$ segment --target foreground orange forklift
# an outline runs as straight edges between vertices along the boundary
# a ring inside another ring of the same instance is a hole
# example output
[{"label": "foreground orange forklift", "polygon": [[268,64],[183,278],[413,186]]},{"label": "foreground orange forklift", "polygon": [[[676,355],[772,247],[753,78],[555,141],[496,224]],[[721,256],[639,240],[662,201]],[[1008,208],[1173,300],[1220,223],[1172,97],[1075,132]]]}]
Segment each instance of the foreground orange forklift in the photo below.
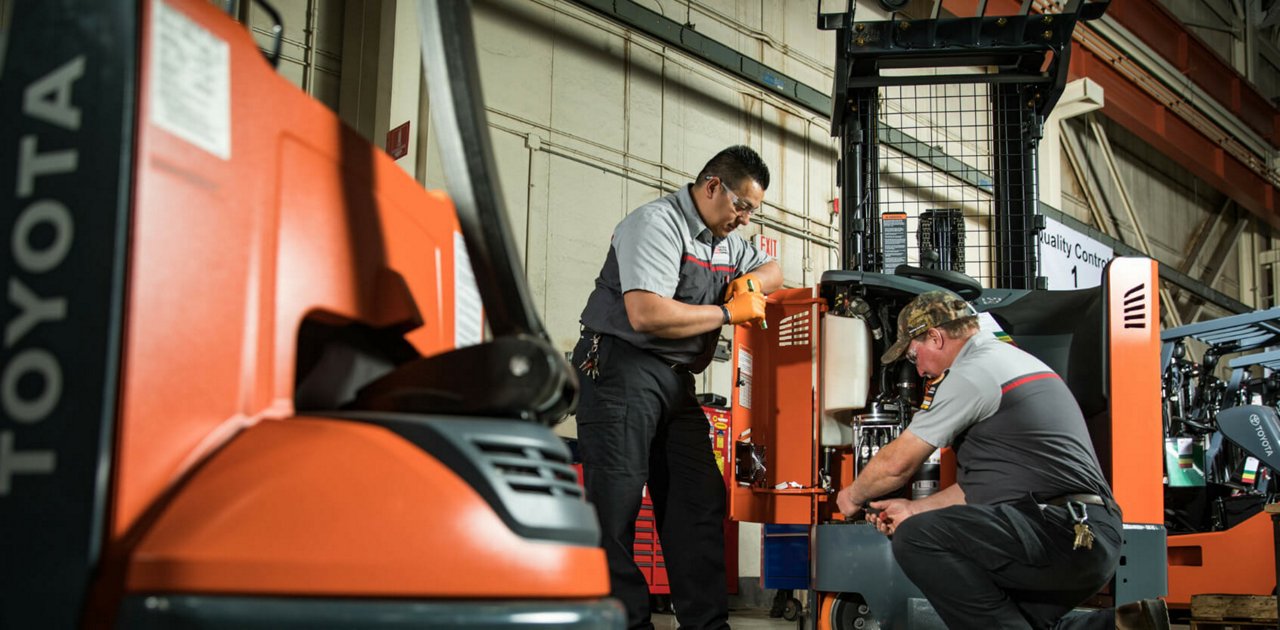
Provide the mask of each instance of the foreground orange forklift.
[{"label": "foreground orange forklift", "polygon": [[565,447],[547,428],[575,404],[577,381],[532,308],[505,220],[481,105],[467,3],[423,1],[421,13],[431,99],[452,195],[425,191],[382,153],[276,74],[243,27],[203,0],[117,2],[24,0],[14,3],[0,45],[0,176],[5,197],[5,345],[0,392],[0,627],[148,626],[303,627],[495,627],[552,623],[565,627],[622,627],[622,611],[611,599],[593,511],[583,499]]}]

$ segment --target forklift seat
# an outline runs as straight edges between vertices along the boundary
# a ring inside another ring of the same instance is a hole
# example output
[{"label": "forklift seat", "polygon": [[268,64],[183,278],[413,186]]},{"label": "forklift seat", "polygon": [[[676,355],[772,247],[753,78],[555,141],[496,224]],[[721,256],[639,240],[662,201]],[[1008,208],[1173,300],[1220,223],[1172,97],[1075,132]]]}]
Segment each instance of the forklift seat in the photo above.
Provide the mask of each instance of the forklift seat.
[{"label": "forklift seat", "polygon": [[1061,377],[1075,397],[1085,417],[1091,418],[1107,409],[1105,334],[1106,322],[1104,292],[1100,287],[1068,291],[1037,291],[1025,293],[988,311],[1021,348],[1043,361]]}]

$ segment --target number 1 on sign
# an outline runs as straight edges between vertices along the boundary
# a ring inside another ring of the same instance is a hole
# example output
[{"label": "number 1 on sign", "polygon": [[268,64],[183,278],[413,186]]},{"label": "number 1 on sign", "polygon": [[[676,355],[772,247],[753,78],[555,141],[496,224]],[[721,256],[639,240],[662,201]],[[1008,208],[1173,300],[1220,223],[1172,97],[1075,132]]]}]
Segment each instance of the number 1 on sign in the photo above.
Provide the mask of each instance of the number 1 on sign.
[{"label": "number 1 on sign", "polygon": [[1078,283],[1077,266],[1073,266],[1071,269],[1071,273],[1073,277],[1073,288],[1078,288]]}]

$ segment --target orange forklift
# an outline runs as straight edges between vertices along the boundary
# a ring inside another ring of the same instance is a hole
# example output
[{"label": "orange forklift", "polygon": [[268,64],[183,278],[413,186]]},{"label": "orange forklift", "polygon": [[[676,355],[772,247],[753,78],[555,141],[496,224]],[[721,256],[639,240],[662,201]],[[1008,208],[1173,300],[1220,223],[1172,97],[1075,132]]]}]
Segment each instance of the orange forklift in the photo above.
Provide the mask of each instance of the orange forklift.
[{"label": "orange forklift", "polygon": [[[1232,355],[1263,349],[1280,344],[1280,307],[1170,328],[1162,332],[1163,435],[1165,472],[1164,500],[1169,534],[1169,607],[1189,610],[1193,595],[1215,593],[1268,596],[1275,591],[1276,574],[1273,525],[1263,506],[1277,502],[1275,475],[1280,466],[1276,450],[1280,435],[1275,412],[1278,390],[1273,351],[1234,357],[1224,364],[1232,370],[1228,380],[1217,377],[1217,365]],[[1250,378],[1247,368],[1261,364],[1274,370],[1269,378]],[[1198,341],[1204,349],[1198,362],[1191,359],[1189,341]]]},{"label": "orange forklift", "polygon": [[[851,482],[875,451],[907,428],[919,398],[918,376],[901,365],[880,366],[875,360],[890,343],[897,312],[918,294],[939,288],[954,290],[978,309],[983,333],[1005,337],[1044,361],[1064,378],[1084,412],[1096,450],[1125,518],[1123,557],[1113,585],[1093,603],[1104,607],[1164,595],[1166,586],[1162,482],[1157,274],[1154,260],[1118,257],[1108,265],[1102,287],[1070,291],[982,289],[975,280],[954,272],[901,266],[894,274],[853,271],[828,271],[817,288],[782,290],[768,296],[767,329],[736,328],[733,353],[738,375],[733,404],[734,469],[737,483],[729,495],[730,516],[743,521],[810,526],[810,612],[815,627],[844,630],[867,627],[918,629],[940,624],[924,597],[895,564],[889,540],[864,520],[846,521],[835,506],[834,493]],[[955,482],[954,453],[943,448],[935,465],[926,464],[905,491],[907,495],[937,491]]]},{"label": "orange forklift", "polygon": [[569,628],[623,627],[622,609],[611,599],[593,510],[583,499],[566,447],[548,429],[576,403],[577,378],[548,338],[528,296],[507,225],[484,121],[467,3],[423,0],[421,13],[431,98],[451,195],[424,190],[385,155],[273,71],[280,40],[266,59],[243,27],[204,0],[18,0],[0,37],[0,175],[7,200],[5,347],[0,392],[0,628],[100,626],[303,627],[502,627],[552,623]]},{"label": "orange forklift", "polygon": [[[1109,3],[1071,0],[1053,15],[1029,13],[1029,1],[1018,15],[985,15],[982,2],[973,16],[939,17],[937,2],[931,19],[893,14],[889,20],[858,20],[852,2],[841,12],[818,15],[819,28],[836,31],[837,54],[833,98],[833,134],[838,138],[842,269],[824,273],[816,287],[781,290],[769,295],[766,328],[738,327],[734,333],[732,420],[734,484],[729,497],[730,515],[737,520],[809,526],[809,619],[819,629],[918,629],[941,627],[941,620],[895,562],[888,539],[863,520],[846,521],[833,500],[878,450],[909,426],[923,389],[915,370],[904,361],[882,367],[876,359],[895,339],[898,312],[916,295],[939,288],[952,290],[975,306],[984,332],[1012,342],[1044,361],[1063,378],[1083,410],[1097,455],[1125,516],[1123,556],[1115,580],[1092,604],[1103,607],[1164,595],[1167,589],[1162,484],[1158,267],[1150,258],[1120,257],[1108,262],[1098,287],[1051,291],[1039,265],[1044,218],[1038,210],[1036,151],[1043,123],[1065,87],[1075,23],[1101,17]],[[917,499],[955,483],[955,454],[943,448],[902,492]]]}]

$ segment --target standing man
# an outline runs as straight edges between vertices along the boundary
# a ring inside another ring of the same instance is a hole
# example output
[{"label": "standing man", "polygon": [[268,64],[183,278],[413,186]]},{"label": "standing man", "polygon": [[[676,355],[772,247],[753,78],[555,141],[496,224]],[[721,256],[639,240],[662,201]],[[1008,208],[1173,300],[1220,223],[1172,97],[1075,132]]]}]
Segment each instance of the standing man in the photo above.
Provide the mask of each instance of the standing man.
[{"label": "standing man", "polygon": [[580,319],[584,330],[571,359],[580,372],[582,385],[577,421],[587,496],[598,512],[614,597],[624,602],[630,628],[651,628],[647,584],[633,557],[635,523],[647,481],[666,563],[675,611],[682,628],[727,628],[723,524],[726,499],[723,479],[715,462],[705,415],[695,397],[694,376],[709,365],[722,325],[764,320],[766,293],[781,287],[781,268],[734,232],[760,208],[769,180],[769,169],[752,149],[739,145],[722,150],[703,167],[695,182],[634,210],[615,228],[606,260]]},{"label": "standing man", "polygon": [[[963,299],[947,291],[932,291],[916,297],[899,315],[897,340],[881,358],[886,365],[904,356],[928,382],[922,405],[905,431],[876,455],[837,499],[839,510],[851,518],[868,506],[878,512],[867,519],[892,537],[893,554],[906,574],[928,599],[949,628],[1047,628],[1106,584],[1116,569],[1121,541],[1121,515],[1095,455],[1080,408],[1062,380],[1040,360],[979,330],[976,314]],[[937,447],[953,446],[957,457],[957,483],[921,500],[873,500],[904,485]]]}]

